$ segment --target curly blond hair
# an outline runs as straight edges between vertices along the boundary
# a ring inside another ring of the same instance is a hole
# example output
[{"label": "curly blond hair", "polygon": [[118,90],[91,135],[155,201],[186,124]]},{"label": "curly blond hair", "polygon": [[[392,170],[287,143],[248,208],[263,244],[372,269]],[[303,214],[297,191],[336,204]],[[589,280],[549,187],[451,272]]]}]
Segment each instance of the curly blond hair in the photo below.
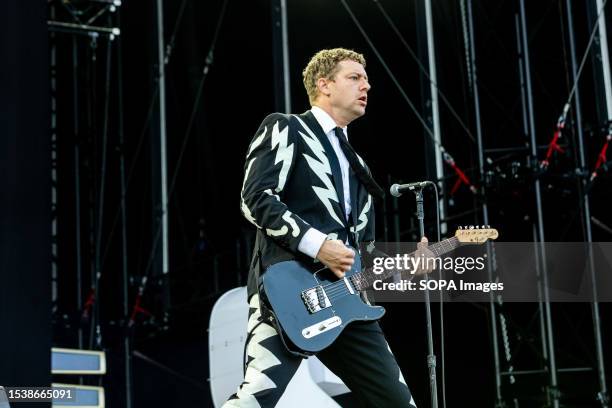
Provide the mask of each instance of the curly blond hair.
[{"label": "curly blond hair", "polygon": [[338,63],[347,60],[351,60],[360,63],[365,69],[366,63],[363,55],[352,50],[341,48],[335,48],[333,49],[325,49],[318,52],[313,56],[302,73],[304,86],[305,86],[311,105],[314,103],[318,95],[317,82],[319,78],[333,79],[339,68]]}]

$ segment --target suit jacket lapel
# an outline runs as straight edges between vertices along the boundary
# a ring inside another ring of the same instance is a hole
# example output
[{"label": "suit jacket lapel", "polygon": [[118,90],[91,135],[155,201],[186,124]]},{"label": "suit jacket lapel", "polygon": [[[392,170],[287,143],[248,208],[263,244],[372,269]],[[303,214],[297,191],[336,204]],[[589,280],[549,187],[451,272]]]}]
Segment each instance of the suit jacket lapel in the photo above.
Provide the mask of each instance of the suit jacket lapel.
[{"label": "suit jacket lapel", "polygon": [[332,179],[339,201],[338,205],[335,208],[337,214],[346,225],[346,219],[344,207],[344,195],[341,171],[339,162],[334,150],[326,135],[316,119],[309,110],[303,114],[299,116],[311,129],[324,147],[325,153],[329,161],[332,174]]}]

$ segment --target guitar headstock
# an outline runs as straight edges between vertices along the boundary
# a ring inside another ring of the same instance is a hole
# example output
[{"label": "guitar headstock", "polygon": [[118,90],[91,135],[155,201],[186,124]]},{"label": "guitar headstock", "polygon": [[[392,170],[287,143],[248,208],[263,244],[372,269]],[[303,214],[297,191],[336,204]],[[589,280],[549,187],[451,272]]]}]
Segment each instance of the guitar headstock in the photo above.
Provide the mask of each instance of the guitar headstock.
[{"label": "guitar headstock", "polygon": [[464,243],[483,243],[489,240],[495,240],[499,235],[497,230],[488,226],[466,226],[462,227],[459,227],[455,234],[455,236],[459,242]]}]

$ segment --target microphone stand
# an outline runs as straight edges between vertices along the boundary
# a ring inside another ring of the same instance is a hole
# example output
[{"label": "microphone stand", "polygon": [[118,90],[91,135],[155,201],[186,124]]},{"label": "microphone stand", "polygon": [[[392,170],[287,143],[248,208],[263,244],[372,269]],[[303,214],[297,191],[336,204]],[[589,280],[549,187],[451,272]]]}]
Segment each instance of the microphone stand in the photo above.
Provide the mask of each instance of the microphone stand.
[{"label": "microphone stand", "polygon": [[[428,349],[427,364],[429,371],[429,377],[431,397],[431,408],[438,408],[438,398],[436,372],[436,357],[434,353],[431,317],[430,297],[428,287],[426,284],[425,293],[426,319],[428,343]],[[416,186],[411,186],[410,190],[414,192],[416,201],[417,211],[417,215],[419,222],[420,234],[420,238],[425,237],[424,218],[423,193],[422,195],[423,185],[418,185]],[[428,274],[425,274],[425,280],[429,281]]]}]

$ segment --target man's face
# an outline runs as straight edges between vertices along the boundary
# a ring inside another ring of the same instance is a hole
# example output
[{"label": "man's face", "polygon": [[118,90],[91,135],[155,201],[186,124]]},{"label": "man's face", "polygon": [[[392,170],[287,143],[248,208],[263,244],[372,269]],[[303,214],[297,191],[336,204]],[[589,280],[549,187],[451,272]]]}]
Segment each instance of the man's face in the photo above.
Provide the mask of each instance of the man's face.
[{"label": "man's face", "polygon": [[349,122],[365,114],[367,102],[367,94],[370,88],[366,72],[364,68],[360,63],[350,60],[346,60],[339,63],[339,69],[332,80],[328,80],[328,85],[331,108]]}]

